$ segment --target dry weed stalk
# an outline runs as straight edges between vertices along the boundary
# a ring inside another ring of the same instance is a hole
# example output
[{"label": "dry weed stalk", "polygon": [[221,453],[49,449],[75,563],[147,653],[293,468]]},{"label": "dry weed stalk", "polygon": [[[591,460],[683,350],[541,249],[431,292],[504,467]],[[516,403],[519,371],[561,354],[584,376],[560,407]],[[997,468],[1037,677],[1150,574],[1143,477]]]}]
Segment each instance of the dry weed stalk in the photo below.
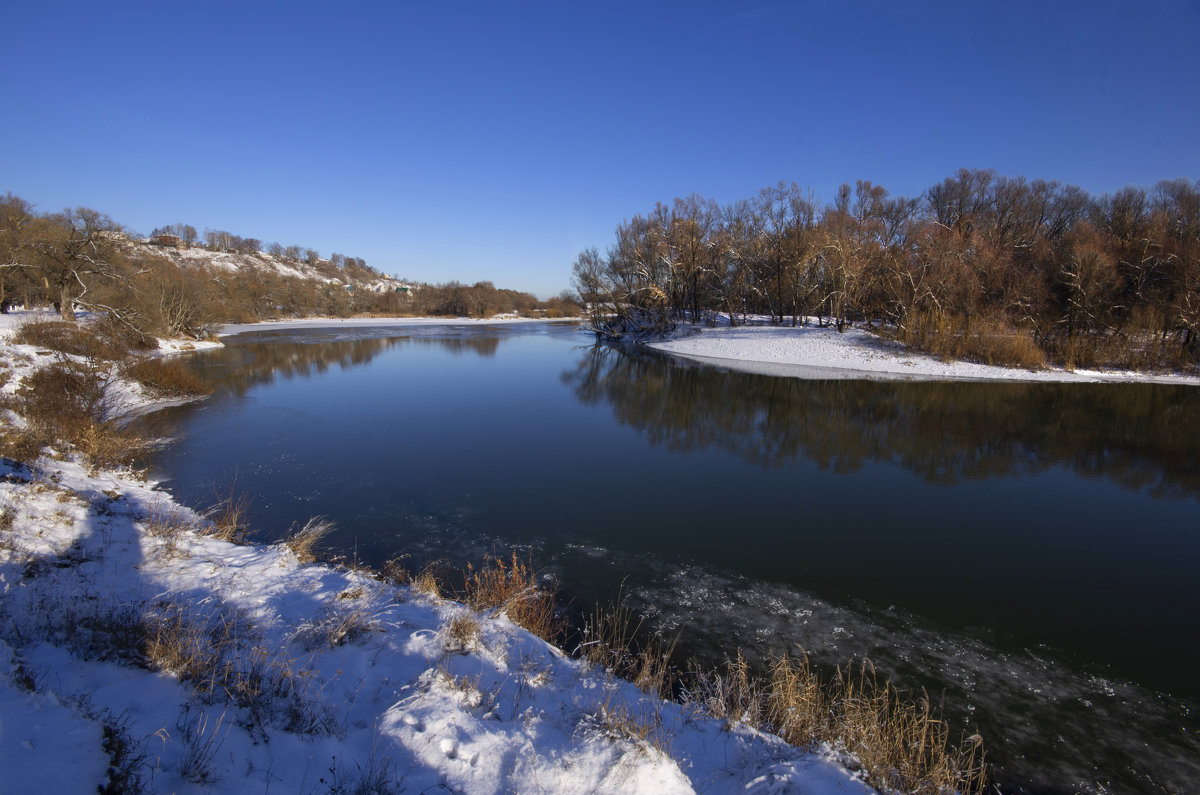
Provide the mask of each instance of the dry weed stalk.
[{"label": "dry weed stalk", "polygon": [[247,519],[253,502],[248,494],[238,492],[236,480],[228,486],[228,492],[218,496],[215,503],[204,511],[203,515],[211,525],[208,534],[220,540],[236,543],[240,543],[245,540],[249,532]]},{"label": "dry weed stalk", "polygon": [[577,652],[588,662],[636,684],[643,691],[669,699],[675,679],[675,670],[671,662],[678,637],[668,643],[658,637],[640,638],[643,619],[636,617],[621,591],[615,601],[606,607],[599,606],[585,621],[582,633],[583,637]]}]

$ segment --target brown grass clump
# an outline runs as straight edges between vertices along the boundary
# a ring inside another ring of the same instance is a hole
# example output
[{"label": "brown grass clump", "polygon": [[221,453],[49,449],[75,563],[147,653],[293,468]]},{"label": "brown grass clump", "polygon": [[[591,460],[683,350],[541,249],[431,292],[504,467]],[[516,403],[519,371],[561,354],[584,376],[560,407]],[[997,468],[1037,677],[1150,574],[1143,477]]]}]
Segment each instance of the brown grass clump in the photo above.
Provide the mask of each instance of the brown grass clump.
[{"label": "brown grass clump", "polygon": [[441,585],[433,564],[425,566],[416,576],[411,578],[411,585],[413,589],[428,596],[435,598],[441,598]]},{"label": "brown grass clump", "polygon": [[156,503],[151,505],[145,518],[141,523],[143,527],[149,535],[162,538],[177,538],[196,529],[196,524],[185,510],[168,503]]},{"label": "brown grass clump", "polygon": [[824,743],[853,755],[863,767],[871,784],[880,790],[913,793],[983,793],[988,780],[981,737],[975,735],[965,738],[957,747],[950,744],[948,728],[924,693],[915,703],[878,675],[869,662],[839,668],[835,681],[824,683],[805,657],[781,657],[772,661],[768,679],[759,683],[750,676],[748,663],[740,655],[724,672],[698,676],[685,693],[686,700],[716,717],[739,721],[777,734],[792,745],[808,747]]},{"label": "brown grass clump", "polygon": [[519,560],[514,552],[509,563],[502,558],[488,557],[478,570],[468,563],[461,599],[474,610],[495,609],[505,613],[513,622],[545,640],[552,641],[564,633],[564,625],[554,608],[554,592],[539,585],[530,565]]},{"label": "brown grass clump", "polygon": [[316,558],[314,551],[315,545],[336,528],[334,523],[321,517],[315,517],[307,521],[304,527],[288,536],[284,542],[300,563],[310,563],[315,562]]},{"label": "brown grass clump", "polygon": [[220,494],[214,503],[202,513],[210,523],[209,535],[220,540],[241,544],[249,534],[248,517],[253,499],[249,495],[238,492],[236,481],[228,487],[227,493]]},{"label": "brown grass clump", "polygon": [[472,612],[464,611],[455,615],[446,626],[446,646],[448,651],[468,651],[476,647],[480,638],[481,626]]},{"label": "brown grass clump", "polygon": [[159,396],[169,398],[182,398],[211,394],[211,387],[202,379],[177,361],[157,358],[140,358],[127,363],[123,368],[123,372],[127,377],[140,383]]},{"label": "brown grass clump", "polygon": [[659,637],[645,638],[641,632],[642,620],[636,617],[620,593],[613,603],[605,607],[598,607],[585,621],[578,653],[587,661],[637,685],[642,691],[669,698],[675,679],[675,670],[670,661],[676,645],[675,641],[665,642]]}]

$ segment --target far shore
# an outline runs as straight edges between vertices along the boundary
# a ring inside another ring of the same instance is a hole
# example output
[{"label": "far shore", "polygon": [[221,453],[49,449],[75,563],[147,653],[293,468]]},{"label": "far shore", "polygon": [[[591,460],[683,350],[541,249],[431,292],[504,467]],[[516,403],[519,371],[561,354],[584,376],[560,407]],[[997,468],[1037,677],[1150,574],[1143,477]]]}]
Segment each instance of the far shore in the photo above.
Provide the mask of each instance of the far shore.
[{"label": "far shore", "polygon": [[217,335],[223,337],[253,331],[292,328],[371,327],[449,325],[487,325],[555,322],[580,322],[579,317],[549,318],[536,318],[501,315],[487,318],[449,317],[352,317],[348,318],[326,317],[287,319],[238,324],[225,324],[218,328]]},{"label": "far shore", "polygon": [[745,372],[811,379],[939,380],[979,380],[996,381],[1157,383],[1200,386],[1200,376],[1108,370],[1068,370],[1052,367],[1039,370],[1029,370],[960,361],[947,361],[909,349],[902,344],[857,328],[849,328],[840,333],[833,327],[820,327],[815,322],[805,326],[743,326],[732,328],[726,323],[713,328],[695,325],[682,326],[671,339],[648,343],[648,347],[699,362]]}]

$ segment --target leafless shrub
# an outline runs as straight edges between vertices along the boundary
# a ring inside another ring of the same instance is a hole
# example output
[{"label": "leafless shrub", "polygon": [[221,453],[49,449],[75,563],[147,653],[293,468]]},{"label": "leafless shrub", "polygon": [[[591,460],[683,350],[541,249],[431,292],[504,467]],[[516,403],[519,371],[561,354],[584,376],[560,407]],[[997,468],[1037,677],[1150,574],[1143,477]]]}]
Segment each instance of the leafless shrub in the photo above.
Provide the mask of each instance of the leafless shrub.
[{"label": "leafless shrub", "polygon": [[154,447],[151,439],[129,426],[122,426],[113,419],[117,409],[110,394],[111,375],[108,368],[66,360],[52,363],[36,370],[24,378],[11,407],[27,421],[24,428],[6,433],[3,441],[6,454],[24,460],[36,458],[45,447],[62,444],[73,446],[95,467],[127,466]]},{"label": "leafless shrub", "polygon": [[122,371],[125,376],[145,386],[158,396],[168,398],[184,398],[205,395],[211,393],[212,389],[206,382],[178,361],[172,359],[152,358],[138,358],[123,364]]},{"label": "leafless shrub", "polygon": [[310,563],[316,560],[314,552],[315,545],[335,529],[335,523],[322,517],[314,517],[307,521],[303,528],[288,535],[284,542],[300,563]]},{"label": "leafless shrub", "polygon": [[129,355],[132,347],[129,340],[122,335],[111,325],[106,323],[90,324],[72,323],[64,321],[37,321],[26,323],[17,328],[12,337],[13,343],[30,345],[64,354],[78,356],[100,361],[117,361]]},{"label": "leafless shrub", "polygon": [[910,347],[945,359],[966,360],[991,365],[1037,370],[1046,367],[1047,354],[1037,343],[1029,331],[1001,321],[976,319],[967,324],[962,319],[936,313],[913,314],[898,333],[899,339]]}]

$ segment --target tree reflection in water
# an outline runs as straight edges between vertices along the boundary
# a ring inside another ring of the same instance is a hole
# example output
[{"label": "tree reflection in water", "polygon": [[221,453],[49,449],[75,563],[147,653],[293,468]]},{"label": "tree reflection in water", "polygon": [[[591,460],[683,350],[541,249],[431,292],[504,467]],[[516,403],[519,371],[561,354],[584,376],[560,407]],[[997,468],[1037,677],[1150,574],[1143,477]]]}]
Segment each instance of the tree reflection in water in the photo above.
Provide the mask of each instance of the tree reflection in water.
[{"label": "tree reflection in water", "polygon": [[1141,384],[1071,384],[840,380],[814,381],[729,372],[656,354],[596,345],[561,377],[583,403],[610,406],[619,422],[638,429],[651,444],[679,453],[715,447],[763,468],[779,468],[802,458],[836,472],[852,472],[868,462],[894,463],[932,483],[951,485],[963,480],[1038,473],[1063,464],[1082,476],[1107,478],[1129,489],[1147,489],[1155,497],[1200,498],[1200,391],[1194,387]]}]

